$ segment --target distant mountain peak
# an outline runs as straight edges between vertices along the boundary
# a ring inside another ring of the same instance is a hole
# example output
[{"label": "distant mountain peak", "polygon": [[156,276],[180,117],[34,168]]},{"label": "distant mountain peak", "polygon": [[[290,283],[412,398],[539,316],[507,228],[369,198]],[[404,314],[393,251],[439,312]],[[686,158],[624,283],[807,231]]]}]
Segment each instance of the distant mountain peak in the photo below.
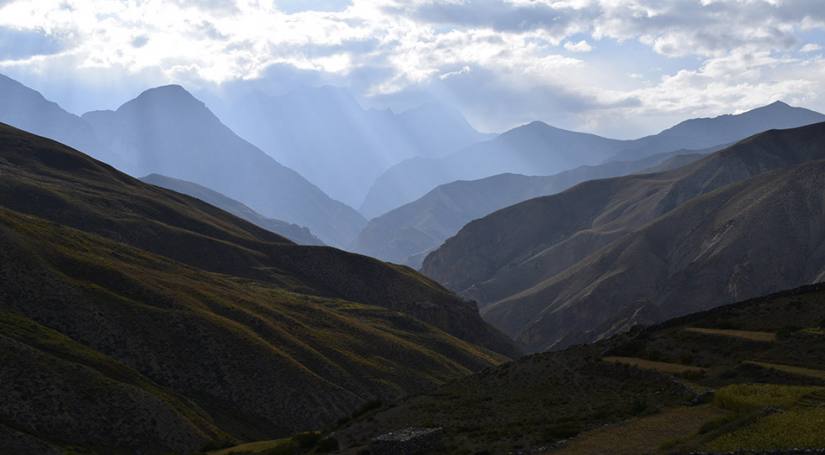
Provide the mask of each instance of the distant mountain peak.
[{"label": "distant mountain peak", "polygon": [[766,107],[774,107],[793,108],[790,105],[780,100],[778,100],[765,106]]},{"label": "distant mountain peak", "polygon": [[194,96],[181,85],[173,84],[147,89],[135,98],[120,106],[116,111],[121,112],[151,110],[155,115],[176,116],[197,116],[201,118],[209,118],[213,121],[219,122],[205,103]]},{"label": "distant mountain peak", "polygon": [[182,102],[192,102],[197,103],[197,105],[205,107],[205,104],[199,100],[182,86],[177,84],[171,84],[148,89],[144,91],[132,101],[139,103],[148,102],[155,102],[163,100]]}]

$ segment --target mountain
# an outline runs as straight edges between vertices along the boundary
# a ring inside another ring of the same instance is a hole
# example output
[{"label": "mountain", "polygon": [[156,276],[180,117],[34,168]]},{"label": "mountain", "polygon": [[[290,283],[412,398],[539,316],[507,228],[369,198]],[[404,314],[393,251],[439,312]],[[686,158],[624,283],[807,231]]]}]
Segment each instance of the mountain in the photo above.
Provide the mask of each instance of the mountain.
[{"label": "mountain", "polygon": [[537,122],[510,130],[494,140],[472,146],[441,159],[412,158],[391,168],[376,180],[360,209],[369,219],[417,199],[439,185],[458,180],[471,180],[503,173],[513,173],[529,175],[551,175],[582,165],[600,164],[604,161],[633,161],[653,155],[681,150],[700,150],[733,143],[757,133],[774,128],[791,128],[825,121],[825,115],[812,111],[778,102],[740,114],[688,120],[654,135],[634,140],[620,141],[562,130]]},{"label": "mountain", "polygon": [[632,146],[616,154],[615,159],[626,160],[635,157],[641,157],[660,152],[677,142],[682,148],[699,149],[721,144],[728,144],[770,129],[787,129],[825,121],[825,115],[803,108],[790,106],[784,102],[779,101],[736,115],[728,114],[710,118],[697,118],[684,121],[655,135],[636,140]]},{"label": "mountain", "polygon": [[511,173],[533,175],[549,175],[583,165],[599,164],[626,146],[625,142],[604,138],[594,135],[558,129],[541,122],[533,122],[508,131],[493,139],[468,146],[442,158],[417,157],[402,162],[390,168],[376,180],[359,210],[368,217],[377,216],[419,198],[437,186],[457,180],[472,180],[503,173]]},{"label": "mountain", "polygon": [[307,227],[327,244],[347,246],[366,222],[355,210],[331,198],[296,172],[280,164],[228,128],[202,103],[180,86],[171,85],[148,90],[114,111],[95,111],[83,115],[83,119],[93,126],[107,154],[100,156],[102,160],[136,177],[155,173],[199,184],[241,202],[262,215]]},{"label": "mountain", "polygon": [[655,166],[660,170],[676,168],[702,157],[711,150],[697,152],[682,151],[656,155],[631,162],[620,162],[616,161],[594,166],[583,166],[551,176],[527,176],[515,174],[502,174],[473,181],[458,181],[439,186],[422,197],[369,221],[352,246],[354,251],[388,261],[419,268],[425,256],[455,234],[467,223],[497,210],[532,198],[556,193],[583,181],[623,175],[647,170]]},{"label": "mountain", "polygon": [[64,110],[55,103],[47,100],[38,92],[12,79],[0,74],[0,122],[12,125],[21,129],[65,143],[75,147],[93,152],[97,150],[98,146],[94,132],[90,126],[79,117]]},{"label": "mountain", "polygon": [[374,400],[385,400],[430,387],[505,359],[480,345],[505,354],[517,354],[509,340],[482,322],[475,307],[413,271],[328,247],[300,246],[194,198],[143,183],[61,144],[0,124],[0,282],[0,359],[4,364],[0,376],[0,444],[12,439],[16,453],[47,453],[49,449],[136,453],[191,453],[209,446],[253,439],[270,439],[329,425]]},{"label": "mountain", "polygon": [[483,302],[485,319],[535,350],[564,347],[573,343],[596,340],[641,322],[653,322],[669,317],[823,279],[821,208],[822,161],[825,157],[825,123],[787,130],[772,130],[750,138],[677,170],[586,182],[556,195],[533,199],[499,211],[471,223],[425,259],[422,271],[450,288]]},{"label": "mountain", "polygon": [[388,405],[334,430],[336,437],[353,454],[373,444],[377,437],[402,428],[441,428],[441,447],[445,453],[534,453],[634,455],[644,453],[795,453],[823,447],[825,440],[818,426],[825,413],[825,359],[820,355],[825,346],[822,323],[825,318],[825,285],[819,284],[729,305],[631,331],[597,343],[532,355],[458,379],[429,392]]},{"label": "mountain", "polygon": [[214,191],[197,184],[156,174],[151,174],[139,180],[146,183],[164,188],[196,198],[260,227],[280,235],[298,244],[305,245],[323,245],[323,243],[306,228],[278,220],[264,217],[243,204]]},{"label": "mountain", "polygon": [[355,207],[362,203],[370,184],[387,168],[405,159],[418,156],[440,156],[489,137],[472,128],[458,111],[436,104],[427,104],[399,114],[386,110],[364,109],[346,89],[327,87],[297,89],[280,96],[273,96],[258,92],[242,95],[231,93],[214,101],[220,116],[235,131],[285,165],[295,170],[335,198]]}]

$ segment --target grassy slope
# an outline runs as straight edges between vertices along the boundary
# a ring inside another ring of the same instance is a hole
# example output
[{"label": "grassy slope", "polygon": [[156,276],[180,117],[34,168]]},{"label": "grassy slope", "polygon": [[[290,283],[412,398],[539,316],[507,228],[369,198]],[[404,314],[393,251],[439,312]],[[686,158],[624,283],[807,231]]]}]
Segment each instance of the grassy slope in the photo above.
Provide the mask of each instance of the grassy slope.
[{"label": "grassy slope", "polygon": [[[193,199],[140,183],[59,144],[0,126],[0,266],[0,341],[4,367],[0,394],[5,400],[0,413],[0,448],[73,446],[110,453],[144,448],[148,453],[189,452],[216,441],[272,438],[329,424],[375,399],[389,400],[501,362],[505,357],[445,333],[436,326],[478,336],[470,306],[431,281],[410,270],[329,248],[301,247]],[[488,340],[505,340],[490,329]]]},{"label": "grassy slope", "polygon": [[[625,446],[630,454],[642,442],[658,441],[655,450],[695,450],[704,448],[767,447],[763,434],[783,435],[772,440],[775,447],[814,444],[804,433],[820,419],[819,401],[806,398],[810,392],[822,390],[823,380],[810,374],[810,370],[825,370],[825,337],[817,329],[825,320],[825,284],[811,286],[679,318],[645,329],[638,329],[592,345],[533,355],[450,383],[433,392],[409,399],[340,429],[341,439],[357,447],[376,435],[408,426],[445,426],[446,444],[450,453],[470,453],[484,449],[499,451],[561,447],[555,443],[583,431],[570,445],[571,453],[596,447],[607,453]],[[774,333],[776,341],[752,340],[740,337],[696,332],[694,328]],[[694,400],[707,390],[722,389],[708,412],[690,410]],[[614,363],[616,356],[637,359],[642,368]],[[665,432],[654,431],[657,420],[677,426]],[[765,392],[751,393],[750,383],[768,384]],[[685,365],[691,369],[672,377],[672,365]],[[773,363],[806,368],[802,370],[771,367]],[[596,431],[602,423],[621,424]],[[637,432],[621,439],[621,432]],[[654,371],[663,364],[666,371]],[[801,422],[806,417],[815,423]],[[793,422],[800,423],[796,431]]]},{"label": "grassy slope", "polygon": [[482,321],[473,305],[459,299],[438,284],[408,269],[331,248],[296,246],[284,238],[239,219],[196,199],[143,183],[60,144],[0,124],[0,206],[100,235],[204,270],[264,281],[292,291],[377,305],[404,312],[439,327],[460,338],[509,355],[516,352],[511,342]]},{"label": "grassy slope", "polygon": [[[102,238],[2,209],[0,213],[0,241],[3,263],[0,274],[5,284],[0,299],[4,342],[17,347],[18,356],[3,364],[18,372],[5,386],[13,388],[37,383],[38,365],[65,364],[67,371],[53,373],[49,382],[96,382],[105,396],[123,385],[142,395],[131,406],[125,402],[104,404],[95,412],[77,406],[72,398],[57,392],[50,403],[33,402],[25,392],[12,402],[30,411],[0,417],[37,434],[47,434],[64,443],[86,444],[96,441],[121,444],[167,444],[167,449],[192,449],[227,432],[238,438],[278,436],[332,422],[371,399],[394,397],[466,374],[501,358],[402,314],[377,307],[347,301],[295,294],[266,284],[225,275],[210,274]],[[168,396],[182,396],[180,406],[164,405],[164,412],[178,420],[174,435],[193,433],[185,443],[176,444],[165,435],[144,430],[137,412],[146,401],[166,403]],[[111,420],[114,406],[127,422],[141,428],[142,436],[105,432],[107,426],[72,427],[94,415]],[[58,431],[61,419],[56,418],[58,402],[75,411],[69,413],[69,433]],[[97,379],[82,381],[71,369],[81,366]],[[194,404],[205,417],[189,418],[187,410]],[[28,418],[42,419],[46,422],[26,424]],[[22,353],[32,349],[40,354],[28,356]],[[44,332],[50,337],[30,334]]]}]

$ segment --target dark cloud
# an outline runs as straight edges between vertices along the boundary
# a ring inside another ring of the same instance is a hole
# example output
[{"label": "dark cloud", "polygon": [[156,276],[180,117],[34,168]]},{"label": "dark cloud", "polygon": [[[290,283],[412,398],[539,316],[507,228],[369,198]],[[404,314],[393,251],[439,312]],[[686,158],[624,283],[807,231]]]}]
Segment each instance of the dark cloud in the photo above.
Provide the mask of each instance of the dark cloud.
[{"label": "dark cloud", "polygon": [[386,11],[395,14],[404,14],[423,22],[477,28],[481,27],[510,32],[522,32],[540,29],[551,31],[563,31],[574,21],[591,15],[593,11],[589,10],[554,9],[544,4],[535,4],[515,5],[499,0],[467,0],[460,3],[434,3],[419,5],[411,7],[388,7]]},{"label": "dark cloud", "polygon": [[18,30],[0,26],[0,60],[12,60],[23,59],[37,55],[48,55],[57,53],[68,48],[68,42],[41,31],[31,30]]},{"label": "dark cloud", "polygon": [[149,41],[149,37],[145,35],[141,35],[132,39],[131,44],[133,47],[138,48],[145,46],[148,42]]}]

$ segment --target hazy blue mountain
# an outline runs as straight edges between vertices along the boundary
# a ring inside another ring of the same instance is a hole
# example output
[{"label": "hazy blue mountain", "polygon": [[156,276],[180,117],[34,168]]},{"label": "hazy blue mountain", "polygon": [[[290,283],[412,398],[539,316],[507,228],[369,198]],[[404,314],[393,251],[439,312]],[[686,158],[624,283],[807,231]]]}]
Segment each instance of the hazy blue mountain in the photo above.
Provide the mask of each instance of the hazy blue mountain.
[{"label": "hazy blue mountain", "polygon": [[458,111],[432,103],[400,114],[387,110],[364,109],[346,89],[327,87],[298,89],[280,96],[271,96],[257,91],[241,95],[230,93],[214,101],[218,114],[235,131],[285,165],[295,170],[335,198],[356,207],[361,204],[371,184],[383,171],[407,158],[419,156],[441,156],[490,137],[474,130]]},{"label": "hazy blue mountain", "polygon": [[625,160],[634,157],[641,157],[661,152],[677,143],[680,148],[699,149],[734,142],[769,129],[782,129],[798,127],[825,121],[825,115],[803,108],[790,106],[784,102],[779,101],[736,115],[727,114],[711,118],[697,118],[684,121],[655,135],[649,136],[636,140],[631,147],[618,153],[613,159]]},{"label": "hazy blue mountain", "polygon": [[5,123],[30,132],[62,142],[76,148],[92,153],[96,152],[97,144],[93,130],[79,117],[64,110],[57,104],[46,99],[38,92],[4,75],[0,75],[0,122]]},{"label": "hazy blue mountain", "polygon": [[313,235],[308,228],[289,223],[283,221],[265,217],[256,212],[244,204],[198,184],[155,174],[151,174],[139,180],[147,183],[194,197],[252,223],[271,232],[278,234],[300,245],[323,245],[322,241]]},{"label": "hazy blue mountain", "polygon": [[172,85],[147,90],[115,111],[97,111],[84,114],[83,118],[93,126],[105,152],[100,158],[131,175],[142,176],[154,173],[197,183],[241,202],[266,217],[282,220],[308,227],[327,244],[343,246],[349,244],[365,223],[364,218],[353,209],[331,198],[296,172],[282,165],[262,151],[237,135],[220,121],[205,105],[180,86]]},{"label": "hazy blue mountain", "polygon": [[766,131],[676,170],[585,182],[556,195],[532,199],[500,210],[470,223],[426,258],[421,271],[447,286],[481,302],[486,320],[536,351],[598,339],[640,323],[647,323],[819,280],[825,279],[825,244],[823,238],[823,164],[825,160],[825,122],[798,128]]},{"label": "hazy blue mountain", "polygon": [[580,166],[598,164],[628,145],[625,141],[613,140],[590,134],[574,132],[556,128],[541,122],[533,122],[508,131],[493,139],[472,145],[441,158],[415,158],[402,162],[388,170],[375,181],[359,210],[366,215],[381,214],[419,198],[438,185],[458,180],[472,180],[503,173],[512,173],[530,175],[549,175]]},{"label": "hazy blue mountain", "polygon": [[737,115],[723,115],[718,117],[687,120],[657,134],[634,140],[620,141],[557,129],[537,122],[508,131],[496,139],[471,146],[442,159],[410,159],[390,168],[376,180],[360,209],[367,217],[376,216],[419,198],[438,185],[458,180],[476,179],[503,173],[516,173],[528,175],[550,175],[582,165],[595,164],[605,161],[631,161],[648,156],[684,149],[704,149],[731,143],[772,128],[790,128],[825,121],[825,115],[812,111],[778,102]]},{"label": "hazy blue mountain", "polygon": [[456,233],[467,223],[497,210],[531,198],[557,193],[583,181],[624,175],[647,170],[654,166],[659,170],[671,169],[691,162],[714,150],[697,152],[681,151],[656,155],[639,160],[624,162],[617,161],[594,166],[583,166],[551,176],[527,176],[516,174],[502,174],[473,181],[458,181],[438,186],[424,196],[418,199],[371,220],[361,232],[353,245],[352,250],[388,261],[408,265],[417,269],[426,255]]}]

